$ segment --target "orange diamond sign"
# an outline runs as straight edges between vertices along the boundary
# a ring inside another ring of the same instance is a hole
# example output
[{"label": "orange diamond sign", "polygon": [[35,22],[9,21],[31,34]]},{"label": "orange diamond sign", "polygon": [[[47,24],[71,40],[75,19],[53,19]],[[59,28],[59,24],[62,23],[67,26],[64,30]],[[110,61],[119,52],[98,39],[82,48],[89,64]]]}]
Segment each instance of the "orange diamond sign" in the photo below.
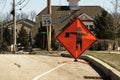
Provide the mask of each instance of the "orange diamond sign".
[{"label": "orange diamond sign", "polygon": [[82,22],[81,20],[77,18],[77,19],[74,20],[67,28],[62,31],[64,32],[62,32],[56,37],[59,42],[67,49],[72,56],[76,59],[86,50],[93,44],[95,43],[97,39],[86,27]]}]

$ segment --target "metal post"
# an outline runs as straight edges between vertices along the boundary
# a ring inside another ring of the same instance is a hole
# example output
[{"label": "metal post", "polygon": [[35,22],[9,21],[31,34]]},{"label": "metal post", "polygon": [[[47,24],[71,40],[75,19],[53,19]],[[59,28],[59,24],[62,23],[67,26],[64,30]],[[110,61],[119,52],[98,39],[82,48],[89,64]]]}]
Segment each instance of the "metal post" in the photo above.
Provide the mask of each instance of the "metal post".
[{"label": "metal post", "polygon": [[44,33],[43,35],[43,51],[44,49]]},{"label": "metal post", "polygon": [[42,42],[43,44],[42,47],[44,51],[45,47],[44,49],[45,45],[45,34],[47,34],[47,32],[41,32],[41,34],[43,35],[43,39]]},{"label": "metal post", "polygon": [[[48,37],[48,51],[51,51],[51,26],[48,26],[47,30],[48,28],[48,35],[47,33]],[[48,14],[52,15],[51,14],[51,0],[47,0],[48,4]]]},{"label": "metal post", "polygon": [[13,0],[13,21],[14,25],[13,34],[13,50],[15,54],[16,52],[16,46],[17,48],[16,43],[16,10],[15,6],[16,8],[15,4],[15,0]]}]

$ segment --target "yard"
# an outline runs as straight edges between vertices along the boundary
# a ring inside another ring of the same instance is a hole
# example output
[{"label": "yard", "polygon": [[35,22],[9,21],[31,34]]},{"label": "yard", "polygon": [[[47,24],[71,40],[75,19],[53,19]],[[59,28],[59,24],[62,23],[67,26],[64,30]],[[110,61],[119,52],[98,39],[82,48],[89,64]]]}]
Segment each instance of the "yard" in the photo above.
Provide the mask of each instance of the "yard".
[{"label": "yard", "polygon": [[87,51],[86,50],[85,55],[90,55],[99,59],[103,61],[108,64],[114,68],[115,68],[120,71],[120,50],[119,52],[117,51],[111,51],[113,52],[105,51]]}]

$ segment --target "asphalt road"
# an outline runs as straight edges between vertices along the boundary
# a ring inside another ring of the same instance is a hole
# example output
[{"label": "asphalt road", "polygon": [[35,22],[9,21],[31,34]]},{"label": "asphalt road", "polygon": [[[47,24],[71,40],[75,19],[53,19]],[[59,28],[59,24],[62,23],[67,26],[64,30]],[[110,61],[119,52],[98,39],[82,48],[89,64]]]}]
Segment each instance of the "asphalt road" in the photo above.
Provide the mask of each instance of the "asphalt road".
[{"label": "asphalt road", "polygon": [[71,58],[55,57],[39,55],[0,55],[0,80],[103,80],[99,74],[87,63],[83,63],[86,61],[79,59],[80,62],[71,62],[74,60]]}]

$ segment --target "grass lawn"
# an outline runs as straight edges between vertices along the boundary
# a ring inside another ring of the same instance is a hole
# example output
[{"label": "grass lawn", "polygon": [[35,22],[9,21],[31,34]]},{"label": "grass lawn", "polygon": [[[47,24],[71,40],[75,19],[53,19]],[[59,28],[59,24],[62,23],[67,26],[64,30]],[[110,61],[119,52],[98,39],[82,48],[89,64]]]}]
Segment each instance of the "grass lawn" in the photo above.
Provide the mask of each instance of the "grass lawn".
[{"label": "grass lawn", "polygon": [[119,55],[120,52],[116,52],[118,53],[114,52],[110,53],[107,51],[86,51],[85,53],[86,55],[90,55],[99,59],[106,63],[115,68],[119,71],[120,71],[120,53]]}]

